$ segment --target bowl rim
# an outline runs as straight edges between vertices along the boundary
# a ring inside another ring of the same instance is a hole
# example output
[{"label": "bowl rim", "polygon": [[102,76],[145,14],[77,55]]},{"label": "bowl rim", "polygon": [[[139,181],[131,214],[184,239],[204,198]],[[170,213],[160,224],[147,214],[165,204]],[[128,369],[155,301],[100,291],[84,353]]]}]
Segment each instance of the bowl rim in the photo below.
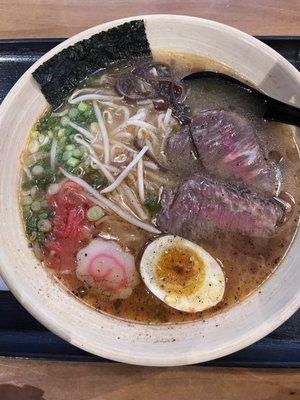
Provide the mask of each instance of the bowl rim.
[{"label": "bowl rim", "polygon": [[[283,305],[277,313],[268,318],[261,324],[252,329],[251,332],[245,332],[236,336],[234,340],[218,348],[213,352],[203,358],[200,351],[196,351],[187,359],[184,355],[169,354],[167,359],[162,360],[163,355],[157,354],[152,357],[147,357],[140,355],[129,355],[115,352],[112,356],[112,352],[100,346],[98,347],[96,352],[94,347],[85,342],[84,346],[77,336],[73,337],[72,344],[91,353],[95,354],[102,357],[131,364],[154,366],[170,366],[192,364],[207,361],[225,356],[246,347],[262,338],[275,329],[288,319],[299,308],[300,302],[300,291],[298,291],[298,295]],[[259,40],[237,29],[221,23],[201,18],[181,15],[167,14],[152,14],[148,15],[133,16],[110,21],[90,28],[80,32],[56,46],[44,55],[29,68],[18,80],[6,96],[0,107],[0,119],[13,100],[15,94],[23,84],[27,78],[37,67],[62,49],[96,32],[99,32],[132,20],[140,19],[149,20],[166,18],[175,20],[179,22],[194,22],[218,28],[225,33],[235,34],[241,39],[261,48],[264,52],[270,54],[279,61],[294,78],[299,80],[300,76],[300,72],[294,67],[284,58],[274,50]],[[13,294],[18,300],[36,319],[53,332],[64,340],[68,340],[68,329],[47,318],[39,308],[34,308],[32,303],[25,301],[26,296],[19,291],[2,268],[3,262],[1,252],[0,253],[0,271],[4,280]],[[134,324],[134,320],[130,323]]]}]

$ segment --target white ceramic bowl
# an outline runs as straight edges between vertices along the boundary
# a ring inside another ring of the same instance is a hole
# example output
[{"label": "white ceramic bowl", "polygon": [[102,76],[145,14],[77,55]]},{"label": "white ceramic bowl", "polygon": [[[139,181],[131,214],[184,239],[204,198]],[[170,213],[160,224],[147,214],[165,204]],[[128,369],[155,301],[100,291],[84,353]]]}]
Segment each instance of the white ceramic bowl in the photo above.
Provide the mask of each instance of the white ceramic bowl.
[{"label": "white ceramic bowl", "polygon": [[179,52],[199,54],[218,60],[231,67],[271,95],[281,100],[300,104],[300,99],[294,96],[300,93],[300,73],[282,57],[263,43],[233,28],[211,21],[191,17],[167,15],[151,15],[114,21],[90,29],[67,40],[46,54],[23,75],[7,96],[0,108],[0,144],[1,148],[0,169],[0,238],[1,242],[0,259],[0,272],[5,281],[22,305],[42,323],[59,336],[80,348],[103,357],[133,364],[165,366],[188,364],[207,361],[237,351],[263,337],[282,323],[297,310],[299,303],[299,282],[300,238],[298,234],[291,249],[278,269],[262,287],[261,294],[255,293],[239,305],[207,321],[174,325],[153,326],[123,321],[93,310],[74,298],[47,273],[32,255],[24,236],[17,202],[19,157],[28,132],[47,104],[30,74],[36,67],[64,48],[91,35],[136,18],[144,18],[151,49],[169,49]]}]

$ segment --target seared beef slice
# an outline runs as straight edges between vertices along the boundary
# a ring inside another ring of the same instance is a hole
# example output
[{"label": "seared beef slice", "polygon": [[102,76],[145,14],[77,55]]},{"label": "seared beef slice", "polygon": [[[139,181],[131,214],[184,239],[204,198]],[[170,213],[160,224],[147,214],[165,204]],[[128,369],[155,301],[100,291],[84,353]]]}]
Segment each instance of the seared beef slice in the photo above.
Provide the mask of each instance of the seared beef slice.
[{"label": "seared beef slice", "polygon": [[195,172],[199,170],[200,166],[196,155],[191,136],[189,126],[184,126],[180,132],[176,133],[170,134],[166,141],[165,148],[164,150],[167,162],[167,167],[171,169],[174,174],[179,174],[190,175]]},{"label": "seared beef slice", "polygon": [[216,232],[220,231],[227,232],[233,232],[255,237],[268,237],[275,233],[277,222],[283,218],[283,210],[279,205],[271,200],[260,199],[254,194],[247,192],[241,192],[214,181],[202,175],[198,174],[182,183],[175,195],[169,188],[163,193],[162,204],[162,209],[157,216],[157,225],[162,232],[176,234],[191,239],[197,239],[203,237],[209,237]]},{"label": "seared beef slice", "polygon": [[240,116],[231,112],[223,111],[206,111],[198,114],[192,119],[191,128],[191,133],[200,158],[204,167],[209,174],[219,180],[227,181],[237,186],[249,189],[257,193],[270,197],[276,193],[279,183],[279,179],[278,172],[274,166],[267,161],[259,144],[252,126],[247,120]]}]

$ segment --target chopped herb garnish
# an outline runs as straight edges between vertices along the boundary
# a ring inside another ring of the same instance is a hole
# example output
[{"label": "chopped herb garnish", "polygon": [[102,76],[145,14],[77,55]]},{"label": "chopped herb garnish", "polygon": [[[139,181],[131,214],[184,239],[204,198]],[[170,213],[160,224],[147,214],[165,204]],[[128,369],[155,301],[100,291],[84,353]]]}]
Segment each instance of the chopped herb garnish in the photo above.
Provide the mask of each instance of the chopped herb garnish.
[{"label": "chopped herb garnish", "polygon": [[154,316],[155,318],[162,322],[167,322],[166,310],[164,308],[160,307],[159,307],[155,309]]},{"label": "chopped herb garnish", "polygon": [[25,229],[28,236],[30,236],[35,232],[37,231],[37,218],[34,214],[30,208],[24,207],[23,210],[23,214],[25,225]]},{"label": "chopped herb garnish", "polygon": [[37,241],[40,245],[44,244],[45,240],[45,234],[43,232],[39,231],[38,231],[36,235],[36,239]]},{"label": "chopped herb garnish", "polygon": [[48,187],[48,185],[55,182],[57,178],[55,173],[50,169],[46,168],[42,177],[36,177],[32,179],[29,179],[24,182],[23,181],[22,187],[25,191],[35,186],[39,189],[44,190]]},{"label": "chopped herb garnish", "polygon": [[152,192],[148,192],[146,196],[145,202],[144,204],[147,209],[152,213],[153,213],[158,210],[159,206],[159,200],[158,196],[154,193]]},{"label": "chopped herb garnish", "polygon": [[97,171],[91,174],[85,174],[84,177],[85,181],[89,184],[95,189],[97,190],[105,187],[108,183],[107,179],[104,175]]},{"label": "chopped herb garnish", "polygon": [[71,114],[70,119],[77,124],[82,126],[86,126],[88,125],[92,122],[96,121],[96,117],[93,108],[88,105],[84,103],[79,103],[76,114],[74,113]]},{"label": "chopped herb garnish", "polygon": [[71,135],[76,134],[76,130],[72,127],[68,125],[68,126],[65,127],[65,132],[64,132],[66,136],[67,136]]},{"label": "chopped herb garnish", "polygon": [[48,213],[45,211],[41,211],[43,212],[39,212],[38,217],[39,221],[41,219],[46,219],[48,217]]},{"label": "chopped herb garnish", "polygon": [[40,146],[39,150],[45,153],[49,153],[51,149],[51,145],[52,145],[50,141],[49,143],[48,143],[44,145]]},{"label": "chopped herb garnish", "polygon": [[35,181],[37,180],[33,179],[29,179],[25,181],[22,184],[22,189],[25,190],[31,189],[31,188],[35,186]]},{"label": "chopped herb garnish", "polygon": [[37,126],[37,128],[40,132],[43,131],[47,131],[49,130],[53,132],[58,130],[61,126],[60,125],[60,120],[58,117],[51,115],[47,114],[40,120]]}]

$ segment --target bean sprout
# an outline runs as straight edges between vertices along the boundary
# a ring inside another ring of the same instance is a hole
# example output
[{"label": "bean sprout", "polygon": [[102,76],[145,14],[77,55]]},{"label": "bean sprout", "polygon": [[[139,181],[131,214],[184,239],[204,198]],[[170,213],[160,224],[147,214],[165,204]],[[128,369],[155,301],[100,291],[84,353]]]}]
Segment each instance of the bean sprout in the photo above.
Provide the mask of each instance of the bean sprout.
[{"label": "bean sprout", "polygon": [[153,182],[150,183],[149,181],[145,180],[145,187],[151,192],[156,192],[158,191],[160,186],[158,186],[160,185]]},{"label": "bean sprout", "polygon": [[145,201],[144,188],[144,180],[143,163],[143,159],[141,158],[138,162],[137,172],[138,180],[138,186],[139,196],[142,203],[146,202]]},{"label": "bean sprout", "polygon": [[118,106],[118,107],[115,112],[116,115],[121,115],[121,111],[124,115],[124,122],[129,119],[130,115],[130,111],[129,111],[128,107],[122,106]]},{"label": "bean sprout", "polygon": [[54,171],[55,169],[55,161],[57,146],[57,139],[53,137],[51,146],[50,157],[50,162],[51,170]]},{"label": "bean sprout", "polygon": [[79,95],[84,93],[86,94],[90,94],[96,92],[97,90],[96,88],[84,87],[85,88],[78,89],[74,91],[70,97],[70,99],[73,99]]},{"label": "bean sprout", "polygon": [[108,164],[109,162],[110,157],[109,150],[109,140],[108,135],[104,121],[102,115],[101,111],[95,101],[93,101],[93,105],[96,116],[98,122],[104,148],[104,160],[105,164]]},{"label": "bean sprout", "polygon": [[141,100],[137,101],[137,104],[140,105],[152,105],[154,100],[153,98],[153,100],[149,99],[145,100]]},{"label": "bean sprout", "polygon": [[124,143],[114,140],[112,140],[113,145],[112,148],[112,149],[116,149],[114,148],[117,147],[123,148],[127,150],[132,153],[136,154],[137,151],[134,149],[133,149],[127,145],[124,144]]},{"label": "bean sprout", "polygon": [[99,151],[103,151],[103,145],[98,143],[93,143],[93,148]]},{"label": "bean sprout", "polygon": [[32,175],[29,168],[27,166],[23,166],[23,169],[25,173],[29,179],[32,179]]},{"label": "bean sprout", "polygon": [[131,133],[127,132],[121,132],[123,131],[120,132],[115,134],[114,137],[120,139],[131,139],[132,135]]},{"label": "bean sprout", "polygon": [[69,173],[62,168],[59,169],[67,178],[80,186],[91,195],[94,202],[102,207],[106,207],[115,213],[121,218],[134,225],[148,232],[155,234],[160,234],[161,232],[157,229],[151,225],[143,222],[138,219],[127,213],[111,201],[105,197],[100,194],[82,179]]},{"label": "bean sprout", "polygon": [[146,117],[148,112],[145,108],[140,108],[135,115],[134,115],[128,120],[145,120]]},{"label": "bean sprout", "polygon": [[156,130],[156,127],[153,125],[147,122],[139,120],[132,119],[129,119],[119,126],[117,127],[115,131],[118,131],[128,126],[134,126],[139,128],[143,128],[151,130]]},{"label": "bean sprout", "polygon": [[89,140],[92,141],[95,139],[95,136],[94,136],[86,129],[70,121],[69,120],[68,125],[69,125],[73,128],[79,132],[85,137]]},{"label": "bean sprout", "polygon": [[[121,172],[120,168],[117,167],[109,164],[105,164],[100,161],[98,156],[96,154],[92,154],[92,157],[98,160],[108,171],[113,173],[118,174]],[[93,168],[93,162],[91,159],[91,165]]]},{"label": "bean sprout", "polygon": [[74,137],[75,142],[76,142],[86,147],[92,155],[96,156],[96,154],[92,146],[93,145],[91,145],[84,140],[83,139],[81,135],[77,134]]},{"label": "bean sprout", "polygon": [[106,120],[110,125],[113,121],[113,120],[111,112],[108,111],[108,110],[104,110],[106,111],[103,111],[103,119]]},{"label": "bean sprout", "polygon": [[143,139],[148,137],[152,139],[152,140],[158,144],[158,139],[156,135],[152,132],[147,129],[143,128],[140,128],[138,131],[137,136],[139,139]]},{"label": "bean sprout", "polygon": [[84,101],[89,101],[94,100],[92,101],[99,100],[108,100],[106,101],[119,100],[123,98],[117,97],[112,95],[102,94],[92,93],[94,94],[88,94],[75,97],[77,96],[73,94],[71,95],[68,101],[71,104],[77,104]]},{"label": "bean sprout", "polygon": [[172,114],[172,109],[170,108],[168,108],[163,121],[164,127],[166,128],[169,124]]},{"label": "bean sprout", "polygon": [[137,214],[142,220],[146,220],[148,217],[147,213],[145,212],[137,200],[133,192],[127,185],[123,184],[121,186],[121,190],[122,188],[124,192],[131,205]]},{"label": "bean sprout", "polygon": [[114,173],[120,173],[120,169],[119,168],[112,165],[110,165],[104,164],[105,168],[111,172]]},{"label": "bean sprout", "polygon": [[127,155],[124,153],[117,155],[113,158],[113,162],[115,163],[122,164],[126,162],[127,160]]},{"label": "bean sprout", "polygon": [[40,140],[40,145],[45,145],[49,143],[50,139],[50,138],[47,134],[46,136],[41,139],[43,140]]},{"label": "bean sprout", "polygon": [[136,165],[146,152],[148,150],[148,146],[144,146],[140,152],[133,159],[126,167],[112,184],[102,190],[101,193],[108,193],[112,191],[118,187],[123,181],[129,173],[134,166]]},{"label": "bean sprout", "polygon": [[55,112],[51,115],[58,117],[62,117],[68,114],[69,110],[68,108],[60,112]]},{"label": "bean sprout", "polygon": [[147,110],[145,108],[141,108],[137,113],[125,121],[116,128],[114,132],[117,132],[128,126],[134,126],[151,130],[156,130],[155,126],[149,123],[144,121],[144,118],[145,120],[147,114]]},{"label": "bean sprout", "polygon": [[106,177],[110,183],[112,183],[116,180],[115,179],[111,173],[108,170],[104,164],[100,162],[97,158],[93,157],[91,157],[92,162],[97,166]]},{"label": "bean sprout", "polygon": [[98,100],[98,102],[102,105],[104,105],[108,107],[117,109],[120,108],[120,105],[112,103],[112,102]]},{"label": "bean sprout", "polygon": [[159,167],[152,161],[144,161],[144,165],[145,167],[150,169],[153,170],[159,170]]},{"label": "bean sprout", "polygon": [[148,147],[149,148],[149,152],[152,154],[154,154],[153,146],[151,142],[150,142],[148,138],[147,140],[146,138],[145,143]]},{"label": "bean sprout", "polygon": [[113,121],[113,118],[110,111],[106,110],[104,110],[103,113],[103,119],[109,123],[110,125]]},{"label": "bean sprout", "polygon": [[165,114],[164,113],[160,113],[157,118],[157,124],[159,129],[165,130],[164,122],[165,116]]}]

